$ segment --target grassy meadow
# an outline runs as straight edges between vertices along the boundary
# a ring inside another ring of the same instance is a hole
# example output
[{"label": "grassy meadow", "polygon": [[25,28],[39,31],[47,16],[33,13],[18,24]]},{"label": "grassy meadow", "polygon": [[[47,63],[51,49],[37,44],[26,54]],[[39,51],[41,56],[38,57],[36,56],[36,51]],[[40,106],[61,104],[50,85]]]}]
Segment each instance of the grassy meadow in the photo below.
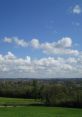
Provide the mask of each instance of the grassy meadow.
[{"label": "grassy meadow", "polygon": [[[28,104],[36,103],[37,102],[33,99],[26,99],[10,98],[5,98],[1,97],[0,100],[0,117],[82,117],[82,109],[67,108],[57,107],[52,107],[36,106],[28,106]],[[27,103],[27,106],[20,106],[21,104],[25,104],[26,105]],[[38,101],[39,103],[39,100]],[[11,105],[13,106],[10,106]]]},{"label": "grassy meadow", "polygon": [[[10,98],[0,97],[0,106],[14,106],[23,105],[27,105],[36,103],[35,99],[30,99],[16,98]],[[39,102],[39,100],[36,101]]]},{"label": "grassy meadow", "polygon": [[58,107],[60,108],[56,107],[47,107],[33,106],[28,106],[26,107],[0,107],[0,117],[82,117],[82,110],[80,109],[65,108],[62,108]]}]

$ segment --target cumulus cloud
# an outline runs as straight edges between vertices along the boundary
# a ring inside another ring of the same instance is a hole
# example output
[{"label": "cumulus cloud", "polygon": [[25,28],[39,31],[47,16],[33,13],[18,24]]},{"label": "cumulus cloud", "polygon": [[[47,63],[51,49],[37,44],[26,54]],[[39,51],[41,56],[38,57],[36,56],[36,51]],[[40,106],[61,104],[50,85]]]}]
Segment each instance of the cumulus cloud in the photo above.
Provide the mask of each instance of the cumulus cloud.
[{"label": "cumulus cloud", "polygon": [[68,49],[64,49],[60,48],[62,49],[56,48],[46,48],[43,52],[47,54],[58,55],[56,54],[61,55],[71,55],[75,56],[79,55],[79,51],[77,50]]},{"label": "cumulus cloud", "polygon": [[11,60],[16,58],[14,54],[10,52],[9,51],[7,55],[5,55],[5,57],[7,60]]},{"label": "cumulus cloud", "polygon": [[14,42],[19,46],[23,47],[27,47],[28,45],[28,43],[22,39],[14,38]]},{"label": "cumulus cloud", "polygon": [[13,39],[12,41],[12,38],[5,37],[4,40],[4,42],[8,43],[12,43]]},{"label": "cumulus cloud", "polygon": [[31,46],[34,48],[40,48],[40,44],[38,39],[32,39],[31,42]]},{"label": "cumulus cloud", "polygon": [[41,43],[38,39],[32,39],[32,40],[28,42],[22,39],[14,38],[9,38],[5,37],[7,38],[3,40],[8,43],[14,43],[19,46],[23,47],[27,47],[25,48],[30,47],[35,49],[39,49],[43,51],[42,52],[46,54],[50,54],[55,55],[55,54],[66,55],[79,55],[79,51],[77,50],[72,49],[72,39],[69,37],[64,37],[59,40],[56,42],[55,41],[50,43],[51,42],[45,42]]},{"label": "cumulus cloud", "polygon": [[13,43],[19,46],[23,47],[27,47],[28,46],[28,42],[23,39],[21,39],[14,37],[12,38],[6,37],[2,40],[6,43]]},{"label": "cumulus cloud", "polygon": [[57,41],[59,42],[45,43],[41,44],[41,48],[42,48],[44,53],[50,54],[54,54],[67,55],[77,55],[80,53],[78,52],[80,51],[71,49],[72,45],[72,39],[69,37],[64,37],[61,39]]},{"label": "cumulus cloud", "polygon": [[79,14],[81,14],[82,10],[80,6],[79,5],[75,5],[72,10],[72,14],[73,13],[78,15]]},{"label": "cumulus cloud", "polygon": [[36,78],[55,78],[60,77],[58,78],[65,77],[70,77],[68,78],[75,77],[82,77],[82,57],[81,55],[77,57],[62,58],[60,57],[56,58],[52,57],[36,59],[33,59],[29,56],[24,57],[26,58],[19,58],[12,53],[10,52],[8,52],[7,55],[0,55],[0,78],[2,77],[6,77],[13,78],[11,77],[19,78],[19,77],[23,78],[27,78],[27,77],[31,78],[35,77]]},{"label": "cumulus cloud", "polygon": [[71,47],[72,45],[72,39],[69,37],[66,37],[62,38],[62,39],[58,41],[56,45],[59,45],[61,47]]}]

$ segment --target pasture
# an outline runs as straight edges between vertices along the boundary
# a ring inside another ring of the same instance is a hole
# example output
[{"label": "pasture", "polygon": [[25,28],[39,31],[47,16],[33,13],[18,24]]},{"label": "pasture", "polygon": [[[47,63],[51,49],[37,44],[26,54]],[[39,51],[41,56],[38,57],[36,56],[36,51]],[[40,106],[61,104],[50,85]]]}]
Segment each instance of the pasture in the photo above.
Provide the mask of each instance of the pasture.
[{"label": "pasture", "polygon": [[[27,105],[36,103],[37,102],[33,99],[29,99],[17,98],[10,98],[0,97],[0,106],[26,106]],[[36,101],[39,102],[39,100]]]},{"label": "pasture", "polygon": [[[33,103],[34,104],[37,102],[33,99],[26,99],[10,98],[2,98],[1,96],[0,101],[0,117],[82,117],[82,109],[68,108],[57,107],[53,107],[37,106],[30,106],[28,105]],[[40,100],[36,101],[39,102],[39,101]]]},{"label": "pasture", "polygon": [[29,106],[25,107],[0,107],[0,117],[82,117],[82,110],[80,109],[65,108],[53,107],[47,107],[33,106]]}]

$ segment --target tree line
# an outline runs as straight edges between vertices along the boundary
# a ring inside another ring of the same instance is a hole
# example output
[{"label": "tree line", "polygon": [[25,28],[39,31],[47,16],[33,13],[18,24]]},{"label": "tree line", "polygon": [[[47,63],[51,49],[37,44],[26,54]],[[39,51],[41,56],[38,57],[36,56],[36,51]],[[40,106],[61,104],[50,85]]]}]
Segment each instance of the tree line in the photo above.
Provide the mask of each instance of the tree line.
[{"label": "tree line", "polygon": [[22,80],[1,80],[0,83],[0,97],[8,97],[23,98],[36,99],[34,100],[40,99],[42,103],[43,104],[49,106],[59,106],[76,107],[82,107],[82,79],[80,83],[78,83],[72,80],[68,81],[64,81],[62,80],[61,82],[53,81],[54,80],[50,81],[46,81],[42,80],[43,81],[37,80],[24,81]]}]

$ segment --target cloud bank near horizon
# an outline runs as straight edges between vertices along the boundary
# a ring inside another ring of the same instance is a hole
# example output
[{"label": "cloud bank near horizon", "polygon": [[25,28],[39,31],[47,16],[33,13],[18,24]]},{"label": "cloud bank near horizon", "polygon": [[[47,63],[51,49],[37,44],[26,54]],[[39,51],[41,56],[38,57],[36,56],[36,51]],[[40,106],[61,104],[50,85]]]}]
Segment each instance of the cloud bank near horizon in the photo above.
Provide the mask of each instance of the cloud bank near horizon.
[{"label": "cloud bank near horizon", "polygon": [[[37,58],[32,58],[32,57],[27,55],[26,57],[22,56],[23,57],[19,57],[11,52],[10,50],[6,55],[0,54],[0,78],[7,78],[5,77],[12,78],[34,78],[67,78],[82,77],[82,52],[78,50],[73,49],[74,44],[72,38],[70,37],[63,37],[57,41],[51,42],[40,42],[39,39],[33,39],[29,41],[27,41],[24,39],[15,38],[5,37],[2,41],[2,42],[10,45],[12,44],[13,48],[15,46],[22,48],[28,49],[29,48],[34,49],[37,53],[37,50],[40,50],[44,55],[47,54],[47,58],[46,56],[42,56],[41,58],[35,57]],[[57,55],[59,56],[56,56]]]},{"label": "cloud bank near horizon", "polygon": [[13,78],[11,77],[16,78],[73,78],[80,77],[78,78],[82,77],[82,54],[79,54],[77,58],[76,56],[70,57],[65,58],[63,57],[43,57],[39,59],[38,58],[36,59],[32,58],[29,56],[24,57],[22,58],[23,57],[18,57],[11,52],[9,52],[5,55],[0,54],[0,78]]}]

